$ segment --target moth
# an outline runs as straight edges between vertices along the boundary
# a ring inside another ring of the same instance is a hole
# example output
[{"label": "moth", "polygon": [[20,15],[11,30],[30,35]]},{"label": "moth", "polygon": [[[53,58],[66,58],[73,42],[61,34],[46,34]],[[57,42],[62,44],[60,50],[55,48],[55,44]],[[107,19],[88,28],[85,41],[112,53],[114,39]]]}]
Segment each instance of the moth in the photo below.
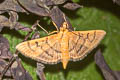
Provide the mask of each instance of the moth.
[{"label": "moth", "polygon": [[107,33],[103,30],[97,30],[81,31],[70,31],[68,28],[68,22],[67,24],[66,20],[60,28],[60,31],[58,33],[41,38],[32,40],[29,40],[21,43],[16,46],[16,49],[21,52],[24,56],[31,58],[39,62],[41,62],[45,64],[55,64],[62,61],[63,67],[65,70],[68,63],[70,60],[75,61],[81,60],[82,59],[89,53],[98,45],[105,35]]}]

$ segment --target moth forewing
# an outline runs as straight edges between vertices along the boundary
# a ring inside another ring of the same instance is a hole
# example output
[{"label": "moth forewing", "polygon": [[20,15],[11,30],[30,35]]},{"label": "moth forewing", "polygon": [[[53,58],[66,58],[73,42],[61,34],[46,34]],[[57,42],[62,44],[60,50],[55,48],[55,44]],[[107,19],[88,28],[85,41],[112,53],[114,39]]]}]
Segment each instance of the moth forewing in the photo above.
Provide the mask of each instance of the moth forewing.
[{"label": "moth forewing", "polygon": [[16,46],[16,49],[19,51],[25,56],[33,59],[46,64],[54,64],[60,62],[61,56],[60,45],[59,41],[57,37],[59,35],[55,34],[53,35],[37,39],[26,41],[21,43]]},{"label": "moth forewing", "polygon": [[75,31],[71,32],[70,38],[69,41],[69,52],[71,60],[75,61],[83,59],[86,55],[92,51],[100,42],[102,40],[106,33],[104,30],[91,30],[89,31]]}]

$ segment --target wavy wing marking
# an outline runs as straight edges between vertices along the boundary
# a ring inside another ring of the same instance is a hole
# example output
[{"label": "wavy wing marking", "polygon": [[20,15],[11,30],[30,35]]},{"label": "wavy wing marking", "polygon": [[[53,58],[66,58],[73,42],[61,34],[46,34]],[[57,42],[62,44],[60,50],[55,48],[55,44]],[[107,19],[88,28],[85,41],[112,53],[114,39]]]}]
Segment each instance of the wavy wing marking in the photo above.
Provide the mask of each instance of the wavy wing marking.
[{"label": "wavy wing marking", "polygon": [[89,31],[73,31],[68,34],[70,34],[69,39],[69,52],[71,60],[73,60],[74,61],[83,59],[87,54],[88,52],[89,54],[91,50],[92,51],[99,43],[103,38],[106,33],[105,31],[101,30],[93,30]]},{"label": "wavy wing marking", "polygon": [[53,64],[58,63],[61,59],[61,53],[60,48],[61,46],[58,39],[58,34],[54,34],[56,35],[53,35],[46,37],[32,40],[23,42],[17,45],[16,48],[17,50],[21,52],[21,53],[27,57],[29,57],[35,60],[42,62],[46,64]]}]

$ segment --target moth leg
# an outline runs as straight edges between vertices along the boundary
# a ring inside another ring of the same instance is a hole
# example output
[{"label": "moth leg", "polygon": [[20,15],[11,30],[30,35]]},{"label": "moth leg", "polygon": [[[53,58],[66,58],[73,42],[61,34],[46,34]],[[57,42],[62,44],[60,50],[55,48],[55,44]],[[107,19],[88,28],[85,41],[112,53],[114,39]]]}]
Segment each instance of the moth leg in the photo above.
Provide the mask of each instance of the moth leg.
[{"label": "moth leg", "polygon": [[37,62],[37,68],[36,72],[40,79],[43,80],[47,80],[45,79],[44,70],[45,66],[41,63]]},{"label": "moth leg", "polygon": [[55,33],[58,33],[58,31],[53,31],[47,34],[50,35]]}]

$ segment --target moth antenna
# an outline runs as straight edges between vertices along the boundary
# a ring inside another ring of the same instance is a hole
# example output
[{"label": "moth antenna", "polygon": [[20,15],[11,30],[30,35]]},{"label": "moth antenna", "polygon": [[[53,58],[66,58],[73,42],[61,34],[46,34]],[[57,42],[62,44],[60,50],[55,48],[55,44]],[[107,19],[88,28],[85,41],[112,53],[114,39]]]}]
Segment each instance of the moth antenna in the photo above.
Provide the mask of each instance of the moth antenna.
[{"label": "moth antenna", "polygon": [[64,13],[63,12],[63,17],[65,21],[66,22],[67,22],[66,18]]},{"label": "moth antenna", "polygon": [[57,23],[55,23],[52,21],[53,24],[56,28],[59,33],[59,30],[56,24]]},{"label": "moth antenna", "polygon": [[[43,28],[43,32],[44,31],[49,35],[53,34],[59,31],[57,30],[58,31],[53,31],[49,33],[46,29],[44,29],[38,22],[37,24],[42,30]],[[57,26],[56,28],[58,29]],[[55,24],[54,23],[54,25],[55,25]]]},{"label": "moth antenna", "polygon": [[68,28],[68,26],[69,26],[66,18],[64,13],[63,12],[63,17],[65,21],[63,24],[63,25],[67,26],[64,28]]},{"label": "moth antenna", "polygon": [[40,25],[38,21],[37,24],[42,30],[43,28],[43,32],[44,31],[48,34],[50,33]]}]

